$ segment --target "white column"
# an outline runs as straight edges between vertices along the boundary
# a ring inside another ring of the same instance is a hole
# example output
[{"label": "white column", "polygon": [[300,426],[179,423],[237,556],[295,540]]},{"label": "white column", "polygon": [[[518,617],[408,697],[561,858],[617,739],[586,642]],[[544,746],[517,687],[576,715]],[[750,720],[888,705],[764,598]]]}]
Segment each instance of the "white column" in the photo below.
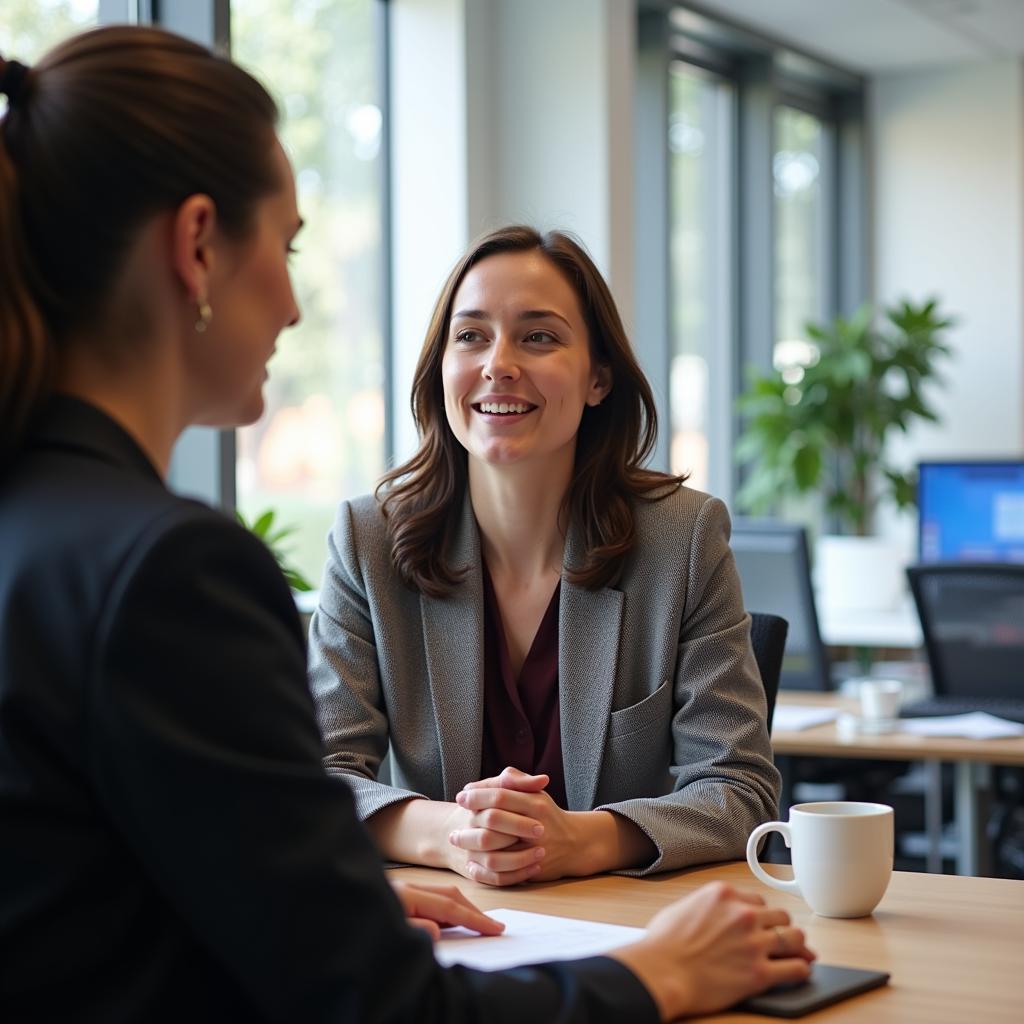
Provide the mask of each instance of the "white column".
[{"label": "white column", "polygon": [[633,318],[633,85],[635,74],[636,0],[393,0],[391,11],[392,176],[394,193],[392,242],[395,366],[394,383],[396,455],[401,459],[415,447],[415,434],[407,410],[413,370],[434,300],[448,269],[474,236],[505,223],[524,221],[543,229],[566,228],[579,234],[610,283],[628,328]]}]

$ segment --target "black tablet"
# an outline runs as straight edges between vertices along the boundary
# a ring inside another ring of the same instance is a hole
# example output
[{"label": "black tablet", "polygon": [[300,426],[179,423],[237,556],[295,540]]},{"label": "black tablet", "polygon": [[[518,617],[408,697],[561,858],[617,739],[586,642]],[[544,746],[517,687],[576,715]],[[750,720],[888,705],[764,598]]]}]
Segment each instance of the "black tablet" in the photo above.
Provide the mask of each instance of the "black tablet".
[{"label": "black tablet", "polygon": [[796,1018],[828,1006],[847,998],[886,984],[890,978],[889,973],[814,963],[809,981],[795,986],[786,986],[772,989],[746,1000],[735,1008],[741,1011],[783,1018]]}]

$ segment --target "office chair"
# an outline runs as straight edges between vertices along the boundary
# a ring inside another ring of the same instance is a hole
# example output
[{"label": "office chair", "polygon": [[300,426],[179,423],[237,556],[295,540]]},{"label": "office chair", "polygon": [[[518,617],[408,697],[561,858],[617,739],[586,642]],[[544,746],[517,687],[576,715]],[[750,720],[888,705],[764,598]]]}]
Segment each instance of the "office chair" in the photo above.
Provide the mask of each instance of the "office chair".
[{"label": "office chair", "polygon": [[907,573],[921,622],[925,648],[929,662],[936,704],[942,705],[942,713],[949,713],[953,705],[963,705],[965,710],[995,710],[1005,701],[1009,717],[1019,720],[1024,707],[1024,565],[1004,563],[979,564],[965,563],[939,563],[907,567]]},{"label": "office chair", "polygon": [[[920,620],[933,683],[934,696],[903,709],[906,714],[953,714],[979,710],[1024,723],[1024,565],[1009,563],[938,563],[908,567],[907,572]],[[1024,770],[999,767],[993,769],[994,808],[989,828],[993,862],[1001,873],[1014,877],[1024,877]]]},{"label": "office chair", "polygon": [[779,616],[788,622],[788,630],[779,686],[785,689],[824,691],[832,688],[830,666],[820,632],[812,587],[806,531],[801,526],[770,520],[737,517],[733,523],[731,545],[741,581],[746,607]]},{"label": "office chair", "polygon": [[766,613],[751,613],[751,642],[764,689],[767,703],[767,727],[770,734],[784,656],[789,623],[779,616]]}]

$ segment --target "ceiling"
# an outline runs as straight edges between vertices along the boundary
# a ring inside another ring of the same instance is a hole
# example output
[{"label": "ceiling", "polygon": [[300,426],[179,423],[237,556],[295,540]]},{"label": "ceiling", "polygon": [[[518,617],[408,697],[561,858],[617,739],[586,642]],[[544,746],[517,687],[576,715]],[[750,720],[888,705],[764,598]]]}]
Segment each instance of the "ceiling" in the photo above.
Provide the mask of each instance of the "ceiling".
[{"label": "ceiling", "polygon": [[694,0],[693,8],[717,15],[860,73],[880,74],[939,65],[1024,56],[1024,0]]}]

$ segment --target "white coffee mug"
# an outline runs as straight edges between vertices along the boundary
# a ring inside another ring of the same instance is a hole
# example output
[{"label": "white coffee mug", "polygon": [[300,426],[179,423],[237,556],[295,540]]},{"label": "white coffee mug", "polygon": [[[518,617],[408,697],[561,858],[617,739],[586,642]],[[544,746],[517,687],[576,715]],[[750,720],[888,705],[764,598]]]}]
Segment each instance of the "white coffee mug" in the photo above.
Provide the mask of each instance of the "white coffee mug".
[{"label": "white coffee mug", "polygon": [[902,693],[902,683],[897,680],[876,679],[878,680],[865,680],[860,683],[858,689],[862,716],[865,722],[882,724],[890,723],[898,717]]},{"label": "white coffee mug", "polygon": [[[894,815],[891,806],[876,803],[836,801],[799,804],[790,807],[790,822],[773,821],[758,826],[749,836],[746,853],[748,864],[756,877],[771,887],[801,896],[815,913],[827,917],[848,918],[870,915],[884,895],[892,873],[894,844]],[[757,849],[761,836],[777,830],[791,850],[794,881],[783,880],[767,874],[757,860]]]}]

